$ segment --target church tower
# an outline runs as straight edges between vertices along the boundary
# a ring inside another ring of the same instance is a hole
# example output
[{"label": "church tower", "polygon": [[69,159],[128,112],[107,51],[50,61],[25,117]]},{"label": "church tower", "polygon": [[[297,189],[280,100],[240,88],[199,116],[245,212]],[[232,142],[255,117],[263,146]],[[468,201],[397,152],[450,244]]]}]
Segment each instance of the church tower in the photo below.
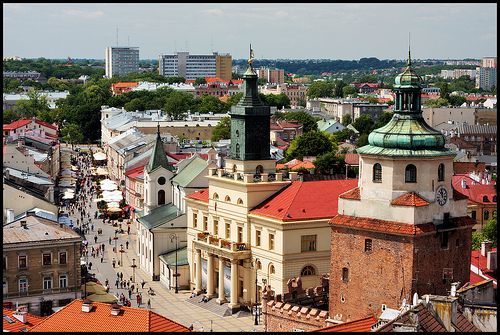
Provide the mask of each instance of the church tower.
[{"label": "church tower", "polygon": [[145,201],[144,210],[145,215],[149,214],[151,210],[158,207],[172,202],[172,193],[170,179],[174,176],[173,167],[169,164],[160,135],[160,127],[158,124],[157,136],[150,159],[144,171],[144,197]]},{"label": "church tower", "polygon": [[421,77],[414,72],[409,52],[407,65],[404,71],[396,77],[394,88],[396,95],[393,118],[386,125],[373,131],[368,138],[369,144],[356,150],[360,156],[360,177],[356,188],[339,196],[339,214],[330,221],[331,229],[330,316],[338,315],[343,320],[357,319],[380,310],[382,303],[392,308],[399,308],[404,300],[411,301],[413,294],[446,294],[452,282],[468,283],[470,267],[472,221],[466,214],[467,200],[452,190],[453,159],[455,154],[444,147],[445,139],[440,132],[430,127],[423,118],[421,108]]}]

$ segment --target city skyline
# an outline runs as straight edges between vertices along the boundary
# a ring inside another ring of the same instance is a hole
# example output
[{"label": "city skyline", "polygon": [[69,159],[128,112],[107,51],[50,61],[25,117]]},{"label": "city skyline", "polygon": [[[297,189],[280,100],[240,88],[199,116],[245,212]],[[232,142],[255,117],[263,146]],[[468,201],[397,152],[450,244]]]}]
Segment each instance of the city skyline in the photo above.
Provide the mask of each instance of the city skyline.
[{"label": "city skyline", "polygon": [[[458,59],[496,56],[497,22],[495,4],[307,4],[144,4],[22,4],[6,3],[4,7],[4,56],[18,56],[26,58],[85,58],[104,59],[104,48],[118,45],[140,47],[140,59],[157,59],[160,54],[170,54],[180,51],[187,51],[193,54],[206,54],[214,51],[231,54],[235,60],[248,57],[248,44],[252,43],[257,59],[359,59],[365,57],[376,57],[380,59],[404,59],[407,55],[408,33],[411,34],[412,57],[416,59]],[[462,41],[475,41],[468,44]]]}]

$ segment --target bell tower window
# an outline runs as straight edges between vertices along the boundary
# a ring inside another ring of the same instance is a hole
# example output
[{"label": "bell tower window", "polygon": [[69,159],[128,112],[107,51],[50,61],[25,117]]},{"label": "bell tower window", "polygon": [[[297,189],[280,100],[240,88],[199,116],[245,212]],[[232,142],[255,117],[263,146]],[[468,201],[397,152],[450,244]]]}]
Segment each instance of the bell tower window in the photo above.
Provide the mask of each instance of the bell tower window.
[{"label": "bell tower window", "polygon": [[377,163],[373,166],[373,182],[377,183],[381,183],[382,181],[382,169],[381,164]]},{"label": "bell tower window", "polygon": [[441,163],[438,168],[438,181],[444,181],[445,169],[445,168],[444,164]]},{"label": "bell tower window", "polygon": [[408,183],[416,183],[417,181],[417,170],[415,166],[416,165],[410,164],[406,166],[405,173],[405,182]]}]

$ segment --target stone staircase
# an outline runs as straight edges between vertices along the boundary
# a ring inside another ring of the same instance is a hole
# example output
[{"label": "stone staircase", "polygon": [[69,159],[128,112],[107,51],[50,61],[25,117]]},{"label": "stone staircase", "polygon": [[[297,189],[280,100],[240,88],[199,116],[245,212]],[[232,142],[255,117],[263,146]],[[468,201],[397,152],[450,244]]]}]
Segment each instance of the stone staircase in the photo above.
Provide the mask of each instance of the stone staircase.
[{"label": "stone staircase", "polygon": [[192,298],[187,298],[189,299],[185,300],[197,306],[207,310],[219,316],[223,317],[232,315],[230,308],[229,308],[227,303],[220,305],[216,302],[216,298],[212,298],[207,302],[202,302],[203,296],[204,295],[200,295]]}]

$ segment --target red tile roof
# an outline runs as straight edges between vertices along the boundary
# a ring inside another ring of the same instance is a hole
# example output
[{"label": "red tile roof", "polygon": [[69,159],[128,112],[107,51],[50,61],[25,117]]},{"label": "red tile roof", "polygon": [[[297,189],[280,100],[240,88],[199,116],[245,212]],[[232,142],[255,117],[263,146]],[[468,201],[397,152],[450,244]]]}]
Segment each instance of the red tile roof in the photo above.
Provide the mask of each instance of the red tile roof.
[{"label": "red tile roof", "polygon": [[331,218],[337,214],[338,208],[338,196],[345,191],[357,185],[358,179],[344,179],[342,180],[329,180],[302,182],[303,181],[295,181],[253,209],[250,213],[256,215],[264,216],[278,219],[285,222],[292,221]]},{"label": "red tile roof", "polygon": [[353,165],[359,166],[359,154],[353,153],[346,153],[344,159],[346,164]]},{"label": "red tile roof", "polygon": [[463,333],[474,332],[481,332],[478,328],[471,323],[461,312],[457,312],[456,315],[457,316],[456,321],[454,324],[458,331]]},{"label": "red tile roof", "polygon": [[127,171],[125,174],[128,177],[134,179],[138,176],[143,174],[144,173],[144,169],[145,165],[142,165]]},{"label": "red tile roof", "polygon": [[[468,197],[470,201],[481,204],[489,205],[490,204],[496,205],[496,202],[493,202],[493,196],[496,196],[496,191],[493,182],[489,184],[481,184],[475,181],[466,174],[456,175],[452,176],[452,183],[453,187],[456,191],[464,196]],[[465,180],[466,184],[465,190],[462,186],[462,180]],[[488,201],[482,201],[486,195]]]},{"label": "red tile roof", "polygon": [[[13,316],[15,311],[5,308],[3,308],[3,332],[19,332],[29,330],[34,326],[44,320],[45,318],[34,315],[28,313],[26,316],[26,323],[21,322]],[[14,323],[9,323],[5,318],[5,316],[9,317]]]},{"label": "red tile roof", "polygon": [[3,130],[12,130],[17,129],[21,127],[25,126],[31,123],[33,121],[30,119],[22,119],[13,122],[9,124],[3,125]]},{"label": "red tile roof", "polygon": [[193,199],[209,203],[208,202],[209,193],[208,188],[201,190],[193,193],[187,196],[186,197],[186,198]]},{"label": "red tile roof", "polygon": [[130,333],[131,332],[189,332],[188,328],[180,324],[147,309],[135,308],[121,306],[121,312],[118,316],[111,315],[111,305],[105,303],[93,302],[93,307],[91,312],[82,312],[82,300],[73,300],[73,301],[45,319],[30,330],[34,332],[122,332]]},{"label": "red tile roof", "polygon": [[486,168],[486,164],[483,162],[453,162],[453,170],[454,174],[467,174],[471,172],[477,172],[475,173],[484,172]]},{"label": "red tile roof", "polygon": [[409,192],[401,196],[396,198],[391,201],[391,205],[396,206],[409,206],[420,207],[429,205],[430,203],[415,192]]},{"label": "red tile roof", "polygon": [[373,324],[377,323],[377,320],[373,315],[362,319],[351,321],[336,325],[329,326],[324,328],[313,330],[313,332],[370,332]]},{"label": "red tile roof", "polygon": [[286,167],[286,165],[285,164],[281,164],[277,163],[276,165],[276,169],[278,170],[285,169]]},{"label": "red tile roof", "polygon": [[[488,270],[487,265],[487,256],[481,256],[481,250],[472,250],[471,255],[471,270],[470,283],[473,284],[482,281],[486,279],[490,279],[494,281],[494,286],[497,287],[497,275],[495,271]],[[496,251],[498,248],[493,248],[489,251]]]},{"label": "red tile roof", "polygon": [[136,87],[140,84],[137,82],[120,82],[112,84],[113,89],[120,88],[131,88]]},{"label": "red tile roof", "polygon": [[[413,224],[382,220],[370,218],[349,216],[339,214],[330,220],[330,224],[336,226],[340,226],[349,228],[353,228],[399,235],[418,235],[435,231],[435,227],[433,223],[428,223],[415,225]],[[472,226],[477,222],[466,215],[465,217],[453,218],[450,220],[458,226]]]},{"label": "red tile roof", "polygon": [[357,187],[355,188],[350,190],[339,195],[339,198],[355,200],[359,200],[361,199],[360,195],[360,191],[359,187]]},{"label": "red tile roof", "polygon": [[309,169],[314,169],[315,167],[315,166],[312,162],[308,161],[303,161],[289,168],[291,169],[289,170],[293,171],[298,170],[302,168]]},{"label": "red tile roof", "polygon": [[270,130],[281,130],[287,128],[299,129],[299,128],[303,127],[302,124],[301,124],[297,122],[293,122],[282,120],[277,120],[274,122],[271,121],[270,128]]},{"label": "red tile roof", "polygon": [[57,125],[51,124],[51,123],[36,119],[35,122],[36,123],[48,128],[50,128],[54,130],[58,130],[58,129]]}]

